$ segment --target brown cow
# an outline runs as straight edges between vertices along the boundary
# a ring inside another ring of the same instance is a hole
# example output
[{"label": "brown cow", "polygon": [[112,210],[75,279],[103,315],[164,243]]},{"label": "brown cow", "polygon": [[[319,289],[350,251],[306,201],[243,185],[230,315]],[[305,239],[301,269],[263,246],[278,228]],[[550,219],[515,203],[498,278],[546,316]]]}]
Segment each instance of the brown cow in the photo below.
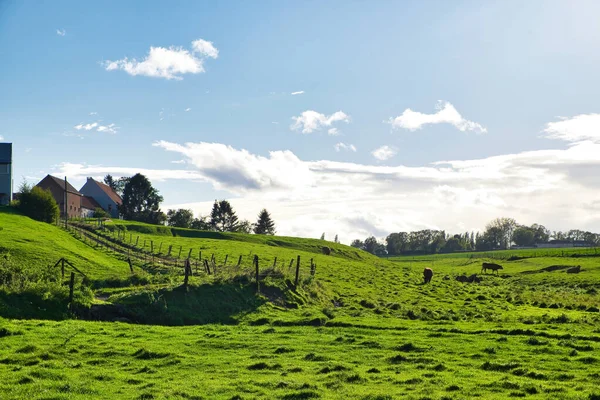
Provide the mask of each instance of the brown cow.
[{"label": "brown cow", "polygon": [[498,275],[498,270],[502,270],[503,268],[501,265],[493,263],[484,263],[486,262],[482,263],[482,269],[481,271],[482,273],[487,271],[488,270],[492,270],[493,273],[495,270]]},{"label": "brown cow", "polygon": [[424,283],[426,284],[430,282],[433,276],[433,270],[430,268],[425,268],[423,273],[424,279]]},{"label": "brown cow", "polygon": [[325,255],[330,255],[331,253],[331,248],[330,248],[326,246],[325,246],[323,247],[322,248],[322,253]]}]

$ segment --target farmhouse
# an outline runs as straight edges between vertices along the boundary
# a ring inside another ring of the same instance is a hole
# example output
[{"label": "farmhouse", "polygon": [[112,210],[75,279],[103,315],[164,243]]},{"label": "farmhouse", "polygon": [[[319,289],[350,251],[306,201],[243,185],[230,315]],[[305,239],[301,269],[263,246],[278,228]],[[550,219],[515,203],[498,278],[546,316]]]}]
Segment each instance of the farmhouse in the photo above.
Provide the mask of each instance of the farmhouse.
[{"label": "farmhouse", "polygon": [[546,243],[540,243],[536,244],[536,247],[541,248],[559,248],[582,247],[593,247],[593,244],[587,242],[582,240],[551,240]]},{"label": "farmhouse", "polygon": [[98,202],[92,197],[86,196],[82,196],[81,199],[81,217],[84,218],[88,218],[93,217],[94,213],[97,208],[102,208]]},{"label": "farmhouse", "polygon": [[[64,218],[65,208],[65,197],[66,199],[67,206],[66,210],[68,218],[77,218],[81,217],[81,200],[82,196],[80,192],[76,190],[73,186],[64,180],[47,174],[47,176],[39,182],[36,186],[46,190],[49,190],[57,203],[61,213],[61,217]],[[66,196],[65,193],[65,185],[66,187]]]},{"label": "farmhouse", "polygon": [[0,205],[8,205],[12,199],[12,188],[13,184],[12,177],[12,143],[0,143]]},{"label": "farmhouse", "polygon": [[103,183],[97,181],[90,177],[88,177],[86,182],[79,192],[84,195],[93,198],[97,203],[103,209],[113,218],[119,218],[119,213],[118,208],[122,203],[121,197],[109,186]]}]

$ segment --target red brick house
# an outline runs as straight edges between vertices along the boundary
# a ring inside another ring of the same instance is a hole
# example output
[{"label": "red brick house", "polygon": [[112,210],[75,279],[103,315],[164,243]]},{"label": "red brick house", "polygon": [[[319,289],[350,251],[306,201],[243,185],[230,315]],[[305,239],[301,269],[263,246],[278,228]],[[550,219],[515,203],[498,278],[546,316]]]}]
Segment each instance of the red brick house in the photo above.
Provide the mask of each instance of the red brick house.
[{"label": "red brick house", "polygon": [[[64,218],[65,204],[65,180],[48,175],[35,186],[49,190],[57,203],[59,207],[62,219]],[[82,196],[80,192],[75,189],[72,185],[67,182],[66,185],[67,193],[66,197],[67,203],[67,214],[68,218],[80,218],[82,211]]]}]

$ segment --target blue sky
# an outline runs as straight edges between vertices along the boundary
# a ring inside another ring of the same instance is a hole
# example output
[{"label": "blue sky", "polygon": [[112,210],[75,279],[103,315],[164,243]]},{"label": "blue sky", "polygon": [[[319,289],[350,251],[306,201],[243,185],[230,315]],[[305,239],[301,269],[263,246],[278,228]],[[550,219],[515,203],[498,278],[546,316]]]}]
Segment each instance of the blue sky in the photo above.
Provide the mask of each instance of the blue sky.
[{"label": "blue sky", "polygon": [[[49,173],[61,176],[66,173],[77,187],[89,176],[126,175],[144,170],[165,197],[164,209],[181,205],[206,215],[214,198],[229,198],[243,218],[254,219],[263,206],[271,210],[282,234],[313,236],[339,234],[345,243],[358,236],[432,227],[455,232],[482,228],[491,217],[510,216],[524,223],[542,222],[552,229],[580,228],[600,231],[599,161],[600,139],[600,75],[596,72],[600,61],[600,2],[519,1],[233,2],[22,2],[0,1],[0,137],[14,143],[15,184],[24,179],[34,182]],[[147,60],[151,48],[160,49]]]}]

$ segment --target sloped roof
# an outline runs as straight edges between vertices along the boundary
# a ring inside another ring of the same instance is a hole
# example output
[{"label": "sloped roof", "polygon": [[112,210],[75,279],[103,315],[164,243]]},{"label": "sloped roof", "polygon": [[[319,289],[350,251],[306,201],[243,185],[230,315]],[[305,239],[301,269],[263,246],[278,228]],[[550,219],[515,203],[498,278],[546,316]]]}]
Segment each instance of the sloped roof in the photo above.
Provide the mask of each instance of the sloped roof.
[{"label": "sloped roof", "polygon": [[94,198],[87,196],[82,196],[81,201],[81,207],[84,208],[91,210],[95,210],[97,208],[101,208],[101,207]]},{"label": "sloped roof", "polygon": [[93,179],[90,180],[94,181],[116,204],[120,205],[122,204],[122,200],[120,196],[109,186],[101,182],[99,182]]},{"label": "sloped roof", "polygon": [[[47,175],[38,185],[42,182],[48,178],[60,187],[64,189],[65,184],[63,179],[58,178],[51,175]],[[81,195],[81,193],[76,189],[67,181],[67,192],[73,193],[74,194]]]}]

